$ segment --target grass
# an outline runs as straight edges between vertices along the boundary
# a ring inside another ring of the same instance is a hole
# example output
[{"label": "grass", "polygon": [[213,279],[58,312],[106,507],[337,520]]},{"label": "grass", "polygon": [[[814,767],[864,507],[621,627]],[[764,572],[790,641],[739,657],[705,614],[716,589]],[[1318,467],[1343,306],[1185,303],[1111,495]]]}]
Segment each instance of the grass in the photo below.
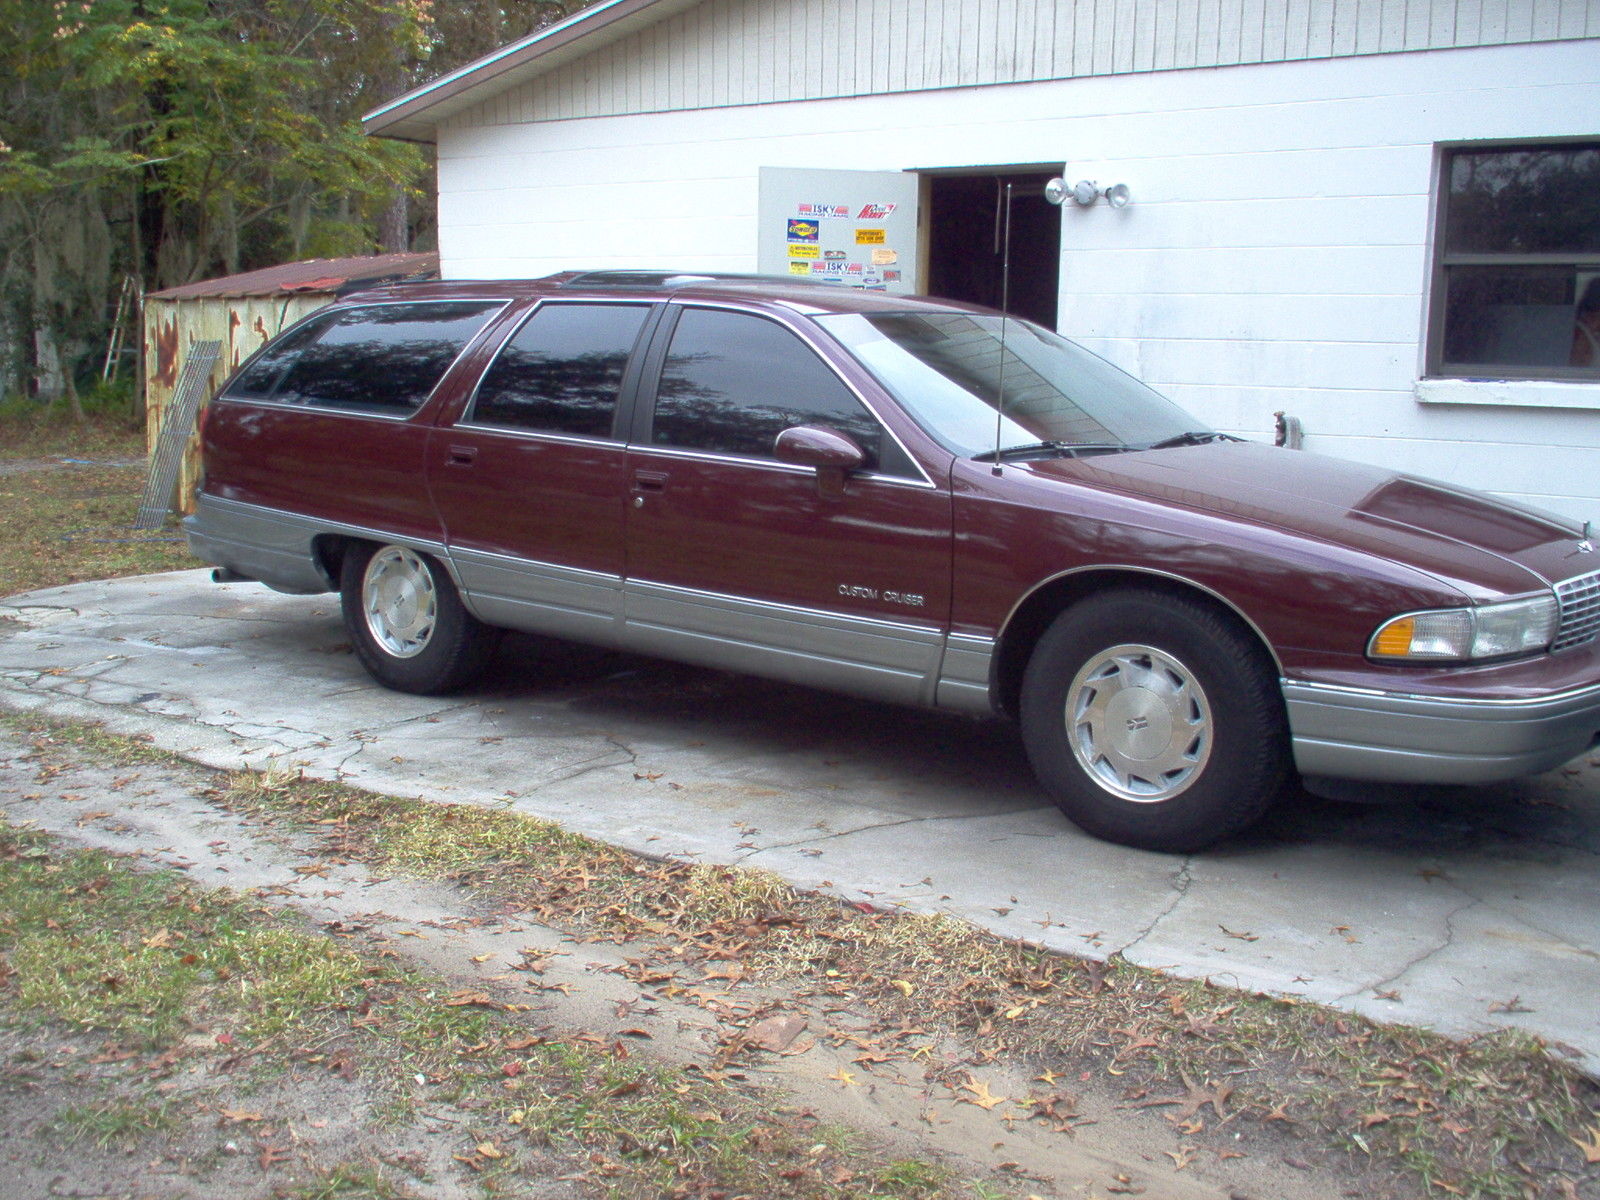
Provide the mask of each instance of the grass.
[{"label": "grass", "polygon": [[1576,1174],[1584,1167],[1571,1139],[1588,1137],[1600,1111],[1600,1087],[1556,1060],[1536,1038],[1512,1032],[1459,1041],[1404,1026],[1381,1025],[1327,1008],[1171,978],[1121,961],[1094,965],[998,938],[950,917],[871,911],[793,890],[772,875],[716,866],[649,862],[519,814],[382,797],[335,783],[244,772],[233,775],[221,799],[230,806],[291,819],[302,829],[321,830],[328,852],[421,876],[467,883],[569,929],[656,942],[660,967],[736,958],[748,977],[808,988],[869,1004],[886,1022],[961,1033],[985,1055],[1032,1063],[1050,1077],[1116,1079],[1126,1102],[1166,1099],[1174,1090],[1165,1080],[1185,1079],[1188,1097],[1218,1096],[1218,1105],[1191,1114],[1192,1134],[1227,1111],[1297,1134],[1359,1161],[1390,1162],[1431,1194],[1510,1198],[1537,1195],[1551,1163]]},{"label": "grass", "polygon": [[132,1143],[150,1135],[173,1130],[179,1124],[169,1100],[161,1099],[145,1101],[107,1100],[90,1104],[68,1106],[59,1113],[55,1123],[71,1141],[91,1140],[101,1148],[117,1143]]},{"label": "grass", "polygon": [[[490,1195],[496,1180],[515,1176],[527,1161],[558,1157],[566,1171],[619,1198],[722,1193],[818,1200],[876,1197],[910,1200],[968,1194],[937,1168],[911,1161],[875,1161],[870,1151],[854,1150],[849,1171],[834,1153],[818,1153],[815,1129],[724,1085],[632,1055],[619,1045],[543,1032],[530,1036],[513,1015],[492,1005],[453,1005],[447,983],[372,959],[232,895],[195,887],[173,872],[138,870],[105,852],[61,850],[41,835],[0,822],[0,1021],[16,1027],[76,1029],[169,1056],[195,1031],[270,1070],[339,1061],[388,1098],[387,1116],[400,1120],[424,1102],[432,1112],[451,1105],[464,1133],[458,1154]],[[99,1101],[62,1110],[55,1125],[70,1138],[125,1144],[172,1131],[180,1122],[176,1096]],[[344,1162],[327,1168],[290,1196],[391,1198],[408,1194],[376,1165]]]},{"label": "grass", "polygon": [[62,403],[48,407],[30,399],[11,398],[0,400],[0,462],[60,456],[82,458],[125,457],[144,454],[144,428],[142,419],[135,411],[130,387],[110,389],[84,399],[85,421],[73,421]]},{"label": "grass", "polygon": [[57,414],[53,420],[14,404],[0,407],[0,473],[10,461],[65,458],[91,460],[139,459],[139,466],[120,466],[56,462],[44,468],[0,474],[0,597],[49,586],[197,566],[174,527],[151,531],[132,530],[145,477],[143,433],[118,412],[100,412],[80,427]]}]

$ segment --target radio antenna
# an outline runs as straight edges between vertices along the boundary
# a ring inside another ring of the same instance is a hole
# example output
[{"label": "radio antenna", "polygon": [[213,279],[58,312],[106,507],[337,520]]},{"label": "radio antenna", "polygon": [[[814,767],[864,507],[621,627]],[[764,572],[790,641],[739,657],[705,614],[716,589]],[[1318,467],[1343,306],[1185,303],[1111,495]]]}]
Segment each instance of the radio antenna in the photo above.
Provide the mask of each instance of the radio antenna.
[{"label": "radio antenna", "polygon": [[994,458],[991,473],[995,476],[1002,475],[1002,465],[1000,457],[1005,391],[1006,353],[1006,338],[1009,316],[1009,270],[1011,251],[1011,217],[1012,183],[1008,181],[1004,188],[1003,243],[1002,264],[1000,359],[998,377]]}]

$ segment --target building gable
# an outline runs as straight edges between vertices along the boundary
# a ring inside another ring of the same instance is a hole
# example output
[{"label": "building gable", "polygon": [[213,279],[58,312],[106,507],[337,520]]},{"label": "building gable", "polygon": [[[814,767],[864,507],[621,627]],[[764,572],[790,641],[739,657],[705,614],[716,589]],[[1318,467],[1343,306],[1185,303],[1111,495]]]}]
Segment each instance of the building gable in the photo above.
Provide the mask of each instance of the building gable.
[{"label": "building gable", "polygon": [[443,120],[442,128],[461,128],[1219,66],[1600,37],[1600,0],[1126,0],[827,0],[702,0],[582,56],[489,95]]}]

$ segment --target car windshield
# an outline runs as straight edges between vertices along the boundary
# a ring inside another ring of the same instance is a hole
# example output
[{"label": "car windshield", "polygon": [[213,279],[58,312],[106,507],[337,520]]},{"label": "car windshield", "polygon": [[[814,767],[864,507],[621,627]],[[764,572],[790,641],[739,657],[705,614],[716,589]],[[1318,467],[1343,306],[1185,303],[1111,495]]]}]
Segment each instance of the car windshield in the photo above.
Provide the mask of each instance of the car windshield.
[{"label": "car windshield", "polygon": [[[1150,388],[1087,350],[1024,320],[979,314],[905,312],[821,315],[816,320],[849,349],[920,424],[956,454],[992,458],[1010,451],[1072,454],[1115,451],[1208,440],[1218,436]],[[1003,378],[1004,400],[996,446],[996,412]]]}]

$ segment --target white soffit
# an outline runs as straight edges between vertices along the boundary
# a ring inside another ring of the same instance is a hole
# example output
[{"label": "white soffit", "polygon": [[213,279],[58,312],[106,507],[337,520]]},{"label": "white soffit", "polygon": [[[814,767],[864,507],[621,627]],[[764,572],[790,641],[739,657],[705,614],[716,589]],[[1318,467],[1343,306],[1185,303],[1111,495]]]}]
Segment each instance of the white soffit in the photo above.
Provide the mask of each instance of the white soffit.
[{"label": "white soffit", "polygon": [[623,38],[647,26],[670,17],[697,4],[701,0],[602,0],[586,9],[413,90],[363,116],[362,121],[366,134],[424,143],[435,142],[438,125],[453,114]]}]

